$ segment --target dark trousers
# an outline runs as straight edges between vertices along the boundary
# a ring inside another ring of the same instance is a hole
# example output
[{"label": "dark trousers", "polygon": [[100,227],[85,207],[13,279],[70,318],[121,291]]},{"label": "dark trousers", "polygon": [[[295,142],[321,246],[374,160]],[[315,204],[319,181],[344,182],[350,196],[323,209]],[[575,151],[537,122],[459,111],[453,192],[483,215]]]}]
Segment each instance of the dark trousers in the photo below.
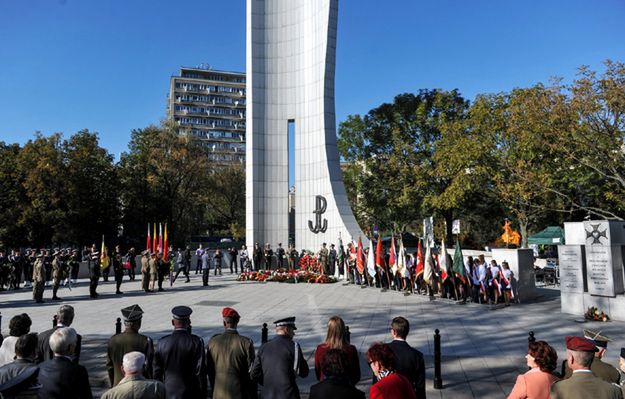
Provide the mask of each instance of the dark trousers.
[{"label": "dark trousers", "polygon": [[209,268],[205,268],[204,270],[203,268],[202,276],[203,286],[207,286],[208,285],[210,269]]},{"label": "dark trousers", "polygon": [[70,269],[70,273],[71,279],[76,280],[78,277],[79,268],[79,264],[74,264],[76,265],[72,265]]},{"label": "dark trousers", "polygon": [[32,282],[32,275],[33,269],[32,264],[31,264],[27,262],[27,263],[24,264],[24,271],[23,269],[24,277],[24,281]]},{"label": "dark trousers", "polygon": [[238,268],[237,259],[235,255],[230,261],[230,272],[233,273],[233,267],[235,273],[238,273]]},{"label": "dark trousers", "polygon": [[131,281],[134,281],[135,279],[135,269],[136,265],[133,263],[131,263],[131,267],[128,270],[128,275]]},{"label": "dark trousers", "polygon": [[219,275],[222,275],[222,268],[221,263],[216,263],[215,265],[215,269],[214,274],[217,275],[217,271],[219,270]]},{"label": "dark trousers", "polygon": [[120,267],[118,271],[117,269],[115,272],[116,290],[116,294],[120,292],[120,288],[122,283],[124,274],[123,272],[123,268]]},{"label": "dark trousers", "polygon": [[99,276],[95,275],[97,276],[91,276],[90,279],[90,283],[89,287],[90,295],[93,299],[94,298],[97,296],[96,290],[98,285],[99,280]]},{"label": "dark trousers", "polygon": [[21,266],[17,266],[14,270],[14,278],[12,284],[13,288],[19,288],[21,281],[21,277],[22,273]]},{"label": "dark trousers", "polygon": [[195,272],[196,275],[200,273],[202,271],[201,266],[202,262],[201,261],[201,257],[198,257],[196,265]]},{"label": "dark trousers", "polygon": [[190,281],[189,278],[189,274],[184,266],[185,265],[179,265],[178,269],[173,279],[175,281],[178,277],[181,272],[183,272],[184,276],[186,277],[186,281]]},{"label": "dark trousers", "polygon": [[158,276],[157,281],[158,285],[158,289],[159,291],[163,290],[162,286],[165,276],[165,272],[164,274],[163,270],[159,270],[157,276]]},{"label": "dark trousers", "polygon": [[332,260],[332,258],[329,262],[329,271],[331,275],[334,275],[336,270],[336,260]]},{"label": "dark trousers", "polygon": [[103,280],[104,282],[108,282],[110,270],[110,266],[102,270],[102,274]]}]

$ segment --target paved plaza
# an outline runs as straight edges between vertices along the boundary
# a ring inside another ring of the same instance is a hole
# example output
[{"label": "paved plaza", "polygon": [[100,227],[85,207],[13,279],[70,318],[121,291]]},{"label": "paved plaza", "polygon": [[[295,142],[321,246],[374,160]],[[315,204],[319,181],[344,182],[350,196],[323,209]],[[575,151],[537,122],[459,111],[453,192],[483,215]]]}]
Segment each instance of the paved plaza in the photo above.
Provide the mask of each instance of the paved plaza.
[{"label": "paved plaza", "polygon": [[[122,286],[123,296],[116,296],[114,282],[99,284],[100,299],[89,300],[87,283],[83,281],[71,291],[63,287],[59,293],[63,301],[48,301],[36,306],[29,290],[0,293],[0,306],[2,313],[2,334],[8,334],[8,320],[17,313],[27,312],[33,320],[32,332],[50,328],[55,311],[62,302],[76,307],[76,317],[73,325],[83,337],[81,361],[88,369],[95,398],[107,388],[105,364],[106,341],[114,332],[116,318],[122,316],[118,309],[136,303],[145,310],[142,332],[156,339],[171,331],[171,308],[176,305],[190,305],[194,311],[192,318],[193,332],[206,339],[222,330],[220,312],[223,306],[235,307],[243,317],[238,330],[244,335],[250,336],[258,346],[260,342],[262,323],[293,315],[297,316],[297,338],[312,369],[314,362],[314,349],[325,337],[327,319],[333,315],[340,315],[350,327],[351,341],[360,351],[362,376],[359,388],[368,393],[370,373],[364,354],[373,342],[390,340],[389,325],[393,316],[404,315],[412,323],[408,342],[425,354],[428,398],[504,398],[511,389],[517,374],[526,371],[525,359],[528,331],[534,331],[537,339],[545,339],[557,349],[560,362],[564,354],[564,336],[581,333],[582,328],[601,329],[615,341],[610,344],[607,362],[617,365],[618,348],[625,346],[624,322],[594,323],[579,323],[576,317],[560,313],[559,290],[546,288],[538,289],[539,297],[535,302],[491,310],[486,306],[470,304],[464,305],[441,299],[432,300],[420,295],[405,296],[393,291],[385,292],[372,288],[362,289],[354,285],[344,286],[342,282],[328,285],[240,282],[227,272],[221,277],[211,277],[209,288],[202,287],[200,276],[192,275],[192,282],[186,285],[182,278],[164,292],[146,294],[139,290],[140,282],[125,282]],[[444,390],[433,389],[433,336],[435,328],[441,330],[443,359],[442,372]],[[315,382],[314,371],[310,376],[298,382],[304,397]],[[51,298],[51,291],[46,289],[45,298]],[[270,339],[274,331],[270,328]]]}]

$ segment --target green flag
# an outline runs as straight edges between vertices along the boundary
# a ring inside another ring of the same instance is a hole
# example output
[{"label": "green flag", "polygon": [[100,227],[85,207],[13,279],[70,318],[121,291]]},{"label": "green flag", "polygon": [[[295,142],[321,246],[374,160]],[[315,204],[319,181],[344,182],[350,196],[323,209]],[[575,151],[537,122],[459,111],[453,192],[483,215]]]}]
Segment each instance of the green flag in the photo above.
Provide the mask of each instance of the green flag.
[{"label": "green flag", "polygon": [[462,252],[458,239],[456,238],[454,255],[453,262],[453,270],[457,277],[464,281],[465,279],[465,271],[463,259]]}]

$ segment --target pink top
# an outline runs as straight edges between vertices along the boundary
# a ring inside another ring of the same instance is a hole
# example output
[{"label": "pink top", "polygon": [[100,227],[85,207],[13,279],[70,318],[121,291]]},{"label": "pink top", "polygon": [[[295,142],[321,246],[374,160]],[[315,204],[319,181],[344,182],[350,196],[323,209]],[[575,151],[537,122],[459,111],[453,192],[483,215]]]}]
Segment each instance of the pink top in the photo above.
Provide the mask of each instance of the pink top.
[{"label": "pink top", "polygon": [[559,378],[553,374],[541,371],[539,368],[534,368],[524,374],[518,376],[515,384],[510,394],[507,399],[550,399],[550,388],[553,383],[559,380]]}]

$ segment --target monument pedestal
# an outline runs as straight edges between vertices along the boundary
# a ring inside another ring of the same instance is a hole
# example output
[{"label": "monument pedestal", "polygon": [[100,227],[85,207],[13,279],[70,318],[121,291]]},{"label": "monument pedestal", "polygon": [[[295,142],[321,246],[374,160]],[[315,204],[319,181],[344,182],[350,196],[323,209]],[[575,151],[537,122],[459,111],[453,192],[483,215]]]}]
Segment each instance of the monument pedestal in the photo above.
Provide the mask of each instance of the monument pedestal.
[{"label": "monument pedestal", "polygon": [[509,264],[510,268],[514,275],[513,287],[515,295],[522,302],[536,297],[534,269],[533,264],[533,249],[517,249],[495,248],[492,251],[492,258],[500,265],[505,261]]}]

